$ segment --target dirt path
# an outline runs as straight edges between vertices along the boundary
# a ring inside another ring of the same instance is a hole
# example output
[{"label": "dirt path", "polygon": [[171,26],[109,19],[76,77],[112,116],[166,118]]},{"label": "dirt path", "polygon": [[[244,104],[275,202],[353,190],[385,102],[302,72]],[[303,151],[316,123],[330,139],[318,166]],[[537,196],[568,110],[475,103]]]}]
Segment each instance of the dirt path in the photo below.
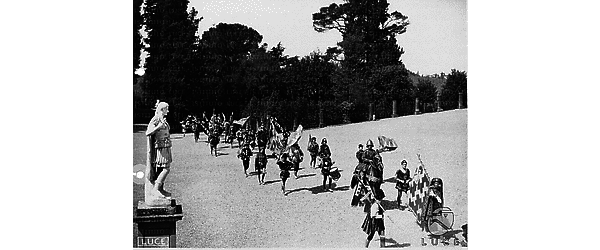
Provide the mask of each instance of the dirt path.
[{"label": "dirt path", "polygon": [[[182,248],[275,247],[363,247],[366,236],[360,227],[365,215],[360,207],[350,207],[352,192],[349,187],[352,170],[356,164],[354,153],[359,142],[364,144],[369,137],[375,141],[378,135],[395,138],[400,146],[396,151],[382,154],[385,166],[384,174],[385,180],[393,177],[403,158],[408,160],[412,172],[418,163],[416,153],[420,153],[431,177],[443,178],[445,203],[455,212],[455,230],[467,221],[467,110],[458,110],[426,115],[403,117],[306,131],[299,144],[306,153],[307,138],[309,134],[317,137],[319,142],[325,135],[332,150],[332,157],[342,172],[342,177],[336,184],[334,192],[322,192],[322,174],[308,166],[308,159],[301,164],[300,179],[290,178],[287,183],[288,196],[282,196],[278,170],[274,159],[269,159],[266,179],[267,185],[259,186],[256,175],[245,179],[241,162],[236,156],[238,148],[220,143],[220,157],[210,156],[205,136],[201,137],[202,142],[194,143],[192,133],[183,138],[178,134],[173,135],[173,168],[165,187],[183,207],[184,217],[177,225],[177,246]],[[384,203],[388,209],[385,221],[387,237],[392,239],[386,244],[398,246],[420,246],[420,240],[424,235],[415,223],[415,219],[411,212],[398,210],[394,202],[397,193],[392,182],[386,182],[381,186],[385,193]],[[144,163],[145,141],[142,133],[134,133],[134,165]],[[134,205],[141,197],[141,186],[134,184]],[[375,238],[370,247],[379,247],[379,242]],[[252,163],[250,169],[255,170]]]}]

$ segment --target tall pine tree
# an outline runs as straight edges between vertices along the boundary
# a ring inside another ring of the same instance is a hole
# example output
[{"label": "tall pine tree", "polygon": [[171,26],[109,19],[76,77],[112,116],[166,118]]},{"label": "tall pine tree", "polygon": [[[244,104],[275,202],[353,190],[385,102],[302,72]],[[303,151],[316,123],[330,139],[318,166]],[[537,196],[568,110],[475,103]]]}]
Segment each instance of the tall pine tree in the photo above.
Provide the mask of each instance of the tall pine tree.
[{"label": "tall pine tree", "polygon": [[403,34],[409,24],[408,17],[403,15],[397,11],[388,14],[388,9],[389,3],[385,0],[345,0],[344,3],[339,5],[334,3],[328,6],[321,8],[319,12],[313,14],[313,27],[318,32],[324,32],[333,29],[338,30],[342,35],[342,41],[337,43],[344,55],[343,65],[347,67],[358,69],[365,67],[397,65],[401,63],[400,58],[404,50],[397,45],[396,35]]},{"label": "tall pine tree", "polygon": [[371,104],[375,104],[377,117],[386,116],[391,116],[391,100],[406,102],[411,98],[408,93],[412,93],[412,83],[400,58],[404,51],[397,43],[396,36],[405,33],[409,24],[408,17],[397,11],[388,13],[389,4],[387,0],[345,0],[343,4],[333,4],[321,8],[318,12],[313,14],[313,27],[315,31],[320,32],[331,30],[338,30],[342,35],[342,41],[338,43],[338,48],[329,48],[328,53],[343,53],[343,59],[341,63],[343,75],[352,77],[343,77],[336,81],[337,89],[346,92],[346,102],[355,104],[356,112],[352,112],[351,119],[356,120],[355,114],[360,114],[363,119],[368,116],[364,108]]},{"label": "tall pine tree", "polygon": [[189,0],[147,0],[143,15],[146,26],[147,37],[145,41],[148,45],[147,52],[144,88],[147,98],[147,105],[151,105],[157,98],[173,103],[171,112],[174,113],[174,118],[179,120],[186,107],[186,102],[191,99],[186,97],[192,87],[194,77],[193,66],[193,54],[196,49],[198,39],[196,35],[201,18],[197,18],[197,11],[193,8],[188,13]]},{"label": "tall pine tree", "polygon": [[133,69],[134,73],[139,68],[140,64],[140,59],[142,47],[143,46],[142,41],[142,37],[140,33],[143,23],[143,19],[141,14],[141,10],[143,2],[143,0],[133,0],[133,21],[134,25],[133,30]]}]

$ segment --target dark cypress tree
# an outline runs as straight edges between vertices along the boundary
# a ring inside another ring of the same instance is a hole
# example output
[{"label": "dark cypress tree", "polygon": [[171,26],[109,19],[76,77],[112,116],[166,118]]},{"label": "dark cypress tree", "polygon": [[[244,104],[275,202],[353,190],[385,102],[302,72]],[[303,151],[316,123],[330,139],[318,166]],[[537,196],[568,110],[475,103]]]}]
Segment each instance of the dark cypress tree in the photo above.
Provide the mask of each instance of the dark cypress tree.
[{"label": "dark cypress tree", "polygon": [[146,26],[147,37],[144,41],[148,44],[147,51],[145,78],[143,87],[146,94],[147,105],[152,105],[157,98],[172,103],[172,108],[173,118],[178,119],[185,114],[188,101],[192,99],[188,95],[192,89],[194,79],[193,60],[194,53],[197,48],[198,39],[196,35],[201,18],[197,18],[197,11],[193,8],[187,12],[189,0],[147,0],[143,15]]},{"label": "dark cypress tree", "polygon": [[143,0],[133,0],[133,25],[134,23],[133,32],[133,70],[134,72],[139,68],[141,59],[140,59],[142,47],[143,46],[142,42],[142,38],[140,32],[143,22],[141,11]]},{"label": "dark cypress tree", "polygon": [[452,69],[450,74],[447,77],[446,83],[444,84],[442,89],[441,94],[442,109],[446,110],[455,109],[459,107],[458,102],[460,92],[463,96],[463,106],[467,108],[467,73],[464,71],[459,71],[455,69]]}]

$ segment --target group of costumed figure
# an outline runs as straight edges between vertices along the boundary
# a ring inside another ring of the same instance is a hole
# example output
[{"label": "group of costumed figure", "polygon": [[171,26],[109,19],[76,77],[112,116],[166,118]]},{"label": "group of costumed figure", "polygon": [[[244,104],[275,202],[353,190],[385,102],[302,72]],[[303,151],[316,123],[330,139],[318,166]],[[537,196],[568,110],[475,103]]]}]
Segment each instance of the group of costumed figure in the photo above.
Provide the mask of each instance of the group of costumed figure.
[{"label": "group of costumed figure", "polygon": [[[238,157],[242,160],[244,173],[248,177],[248,170],[250,163],[250,159],[253,155],[252,150],[255,146],[259,150],[254,154],[255,160],[255,169],[259,185],[265,185],[264,179],[267,172],[266,168],[268,160],[266,149],[270,150],[273,157],[277,159],[276,163],[279,169],[279,176],[282,182],[281,188],[283,195],[287,195],[285,187],[287,181],[291,176],[291,172],[293,171],[295,179],[299,179],[300,163],[304,161],[304,153],[298,143],[302,135],[303,128],[300,124],[294,132],[286,131],[279,125],[275,117],[267,116],[267,122],[260,126],[255,134],[249,133],[243,129],[238,132],[238,138],[243,137],[240,141],[242,147],[238,153]],[[327,143],[327,139],[323,138],[320,146],[316,144],[316,137],[309,137],[309,144],[307,148],[311,156],[311,167],[316,168],[316,159],[319,158],[319,166],[323,175],[323,189],[333,192],[331,180],[338,180],[341,176],[338,170],[332,167],[334,163],[331,159],[331,151]],[[329,179],[329,187],[326,186],[326,179]]]},{"label": "group of costumed figure", "polygon": [[217,146],[221,141],[221,135],[224,135],[224,142],[229,143],[231,148],[236,138],[236,131],[241,138],[237,139],[240,146],[243,135],[238,133],[244,133],[243,129],[237,128],[233,122],[233,112],[228,120],[223,113],[219,115],[213,112],[213,114],[209,120],[204,112],[201,119],[194,115],[188,115],[185,120],[180,122],[181,124],[183,136],[184,137],[187,130],[193,130],[195,143],[199,141],[200,132],[204,132],[207,137],[207,141],[210,145],[210,154],[218,157]]},{"label": "group of costumed figure", "polygon": [[[228,121],[223,114],[219,115],[213,114],[209,120],[204,113],[202,119],[190,115],[182,123],[183,129],[190,128],[194,133],[195,142],[198,142],[201,129],[207,135],[212,155],[218,156],[217,147],[221,135],[225,132],[225,141],[232,143],[236,138],[240,148],[237,155],[242,162],[245,177],[250,177],[248,171],[252,157],[254,157],[254,165],[259,185],[265,185],[268,159],[266,148],[271,151],[278,167],[282,193],[286,196],[286,183],[293,170],[295,179],[299,178],[300,163],[304,161],[304,153],[298,143],[302,135],[303,129],[301,125],[294,132],[287,132],[278,124],[276,118],[269,116],[254,132],[247,123],[249,117],[233,121],[233,113]],[[381,247],[385,246],[384,209],[381,202],[385,195],[382,189],[384,165],[382,160],[381,153],[395,150],[398,146],[393,139],[380,136],[379,141],[380,148],[375,149],[372,139],[366,141],[366,150],[361,143],[355,155],[358,163],[354,170],[350,187],[354,190],[350,206],[364,206],[365,218],[362,223],[361,228],[367,235],[364,247],[368,247],[375,234],[379,234]],[[155,117],[150,121],[146,134],[148,138],[148,166],[146,175],[151,185],[149,193],[153,196],[161,198],[171,197],[171,194],[163,189],[165,179],[170,170],[171,156],[171,142],[169,136],[169,126],[164,117],[168,112],[168,104],[157,101]],[[323,179],[322,186],[324,191],[333,192],[332,181],[337,181],[341,176],[332,158],[332,153],[326,138],[322,138],[320,144],[317,143],[317,138],[309,135],[307,149],[310,156],[309,166],[313,169],[320,169]],[[430,219],[436,216],[434,212],[444,207],[443,184],[441,179],[433,178],[429,184],[422,217],[419,221],[424,229]],[[408,196],[411,180],[418,174],[427,174],[419,155],[420,165],[412,176],[405,158],[401,162],[401,166],[395,173],[398,207],[403,210],[408,207],[402,203],[403,194]],[[462,228],[466,239],[466,224]],[[257,148],[256,154],[252,151]]]},{"label": "group of costumed figure", "polygon": [[[383,181],[383,171],[384,167],[380,153],[395,150],[397,146],[393,139],[380,136],[379,140],[381,148],[373,149],[374,145],[372,140],[369,139],[366,144],[367,149],[365,150],[362,144],[358,144],[358,150],[356,153],[358,164],[355,168],[351,182],[351,188],[354,189],[351,206],[364,206],[364,211],[366,216],[361,227],[367,235],[364,247],[368,247],[370,242],[373,239],[375,231],[379,234],[381,247],[385,246],[385,227],[383,217],[385,210],[381,204],[385,194],[381,188]],[[429,184],[422,213],[417,220],[422,229],[429,231],[428,225],[431,225],[435,219],[441,217],[440,211],[444,208],[443,183],[440,178],[432,178]],[[420,163],[413,176],[407,166],[409,164],[405,158],[401,162],[401,167],[396,171],[395,175],[397,194],[397,201],[398,207],[403,210],[409,207],[401,202],[404,193],[407,197],[411,182],[416,175],[427,175],[424,165],[419,155],[417,155]],[[466,224],[463,228],[465,239],[466,237]]]}]

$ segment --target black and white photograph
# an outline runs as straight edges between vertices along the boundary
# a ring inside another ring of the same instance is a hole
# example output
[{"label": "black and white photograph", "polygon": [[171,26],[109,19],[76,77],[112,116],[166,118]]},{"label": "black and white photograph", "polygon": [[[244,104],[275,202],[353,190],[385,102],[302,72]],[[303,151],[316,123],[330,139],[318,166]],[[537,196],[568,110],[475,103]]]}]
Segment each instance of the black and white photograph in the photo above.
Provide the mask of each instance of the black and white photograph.
[{"label": "black and white photograph", "polygon": [[286,0],[232,1],[208,0],[134,0],[133,11],[133,247],[224,248],[392,248],[443,246],[463,248],[468,246],[468,123],[467,0],[322,0],[308,1]]}]

